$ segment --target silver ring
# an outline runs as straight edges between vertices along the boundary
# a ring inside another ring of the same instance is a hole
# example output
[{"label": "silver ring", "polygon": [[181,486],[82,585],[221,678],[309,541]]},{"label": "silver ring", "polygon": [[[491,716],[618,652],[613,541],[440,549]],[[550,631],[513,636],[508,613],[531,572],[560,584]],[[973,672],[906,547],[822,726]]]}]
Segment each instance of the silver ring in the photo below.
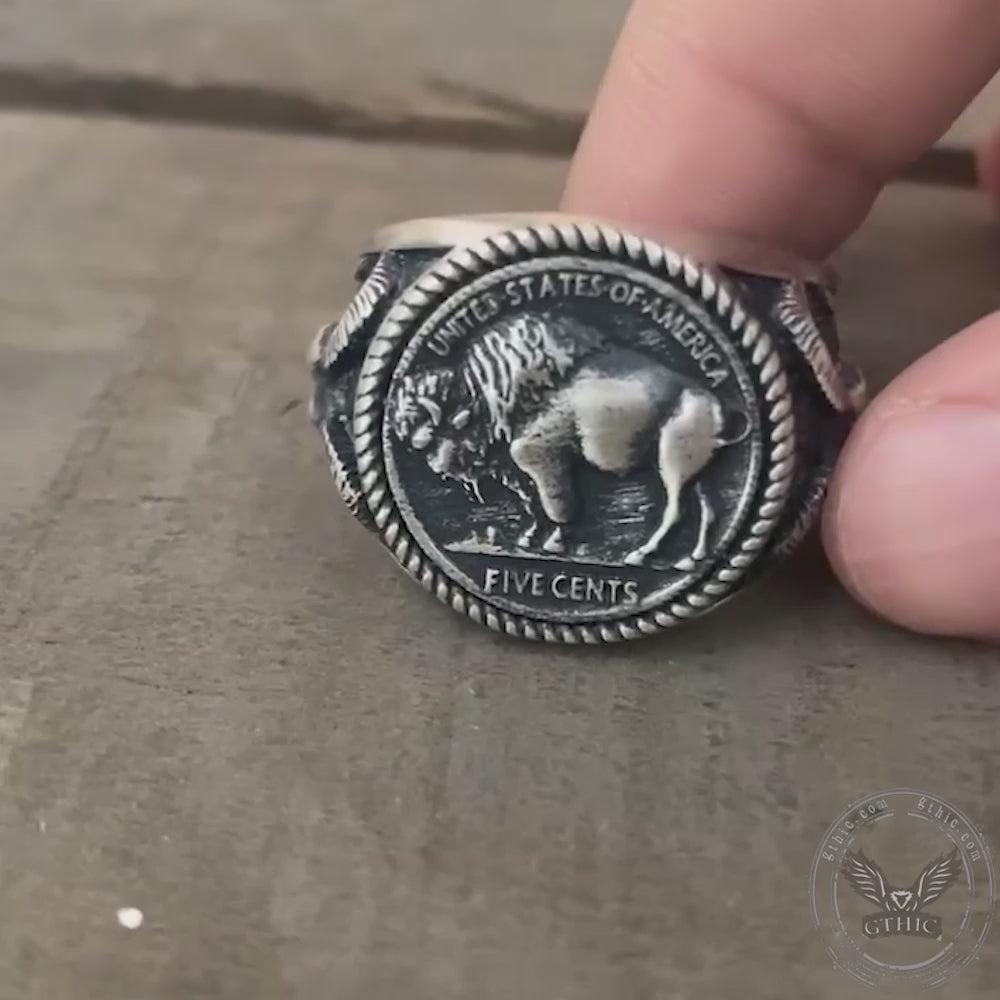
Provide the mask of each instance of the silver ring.
[{"label": "silver ring", "polygon": [[640,234],[579,217],[533,214],[414,220],[381,230],[361,258],[356,296],[336,323],[322,329],[311,347],[312,417],[323,437],[339,494],[360,522],[375,534],[404,570],[454,611],[512,637],[559,642],[609,642],[648,636],[705,613],[741,590],[769,565],[795,548],[815,523],[834,463],[866,396],[862,376],[840,358],[831,282],[821,269],[792,275],[751,273],[697,260]]}]

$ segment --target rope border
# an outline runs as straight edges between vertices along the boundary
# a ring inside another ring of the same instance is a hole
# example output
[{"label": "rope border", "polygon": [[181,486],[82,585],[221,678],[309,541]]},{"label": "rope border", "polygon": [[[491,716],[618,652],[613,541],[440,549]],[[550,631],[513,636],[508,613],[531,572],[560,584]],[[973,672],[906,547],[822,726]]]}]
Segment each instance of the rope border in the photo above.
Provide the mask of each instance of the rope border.
[{"label": "rope border", "polygon": [[[770,335],[742,308],[732,287],[708,269],[685,256],[646,239],[602,225],[580,223],[530,226],[491,236],[471,246],[457,247],[436,262],[396,300],[371,344],[361,369],[355,397],[354,432],[357,463],[362,489],[382,541],[405,571],[444,604],[499,633],[535,641],[598,644],[652,635],[703,614],[731,593],[766,549],[788,502],[796,466],[794,406],[782,359]],[[746,527],[739,548],[710,576],[665,607],[614,621],[589,624],[560,624],[516,614],[492,606],[453,581],[421,549],[408,530],[391,493],[382,456],[381,439],[384,391],[398,355],[413,330],[418,315],[469,281],[492,270],[537,254],[545,255],[574,252],[642,266],[695,292],[717,320],[729,329],[755,369],[764,405],[761,416],[771,429],[769,462],[755,519]]]}]

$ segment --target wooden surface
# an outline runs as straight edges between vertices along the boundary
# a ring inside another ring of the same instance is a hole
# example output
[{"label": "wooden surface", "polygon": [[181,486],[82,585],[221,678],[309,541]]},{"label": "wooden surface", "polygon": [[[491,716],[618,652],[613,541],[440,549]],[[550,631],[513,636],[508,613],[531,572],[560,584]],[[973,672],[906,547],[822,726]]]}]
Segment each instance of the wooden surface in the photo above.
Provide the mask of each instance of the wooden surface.
[{"label": "wooden surface", "polygon": [[[317,0],[219,0],[148,0],[132,5],[118,0],[1,0],[0,5],[0,67],[82,73],[137,74],[182,83],[221,81],[290,90],[329,100],[346,99],[353,105],[460,112],[479,103],[460,93],[462,86],[488,90],[501,97],[577,112],[589,106],[629,0],[547,0],[542,4],[524,0],[422,0],[418,5],[397,0],[338,0],[334,3]],[[965,140],[981,137],[1000,117],[1000,82],[997,78],[957,124],[952,134]]]},{"label": "wooden surface", "polygon": [[[845,804],[880,788],[908,783],[946,795],[974,816],[1000,851],[1000,682],[996,650],[907,636],[870,619],[838,591],[814,545],[765,585],[700,622],[657,640],[615,649],[558,650],[511,644],[459,619],[414,587],[340,508],[302,402],[309,386],[303,357],[314,330],[346,301],[354,253],[374,227],[413,214],[550,206],[558,194],[564,164],[526,158],[10,115],[0,117],[0,613],[0,996],[1,1000],[252,998],[367,1000],[694,998],[837,1000],[863,994],[833,968],[809,921],[808,868],[822,832]],[[845,341],[876,382],[974,316],[1000,305],[1000,237],[975,196],[897,187],[843,257]],[[994,997],[1000,972],[1000,933],[993,934],[978,964],[948,985],[949,998]],[[115,919],[125,905],[143,910],[143,927],[128,932]]]},{"label": "wooden surface", "polygon": [[521,0],[498,3],[493,0],[282,0],[148,0],[131,4],[116,0],[0,0],[0,65],[83,72],[140,73],[179,82],[213,80],[269,86],[375,106],[446,107],[468,104],[441,84],[485,88],[505,97],[576,111],[589,105],[629,0],[545,0],[544,4]]}]

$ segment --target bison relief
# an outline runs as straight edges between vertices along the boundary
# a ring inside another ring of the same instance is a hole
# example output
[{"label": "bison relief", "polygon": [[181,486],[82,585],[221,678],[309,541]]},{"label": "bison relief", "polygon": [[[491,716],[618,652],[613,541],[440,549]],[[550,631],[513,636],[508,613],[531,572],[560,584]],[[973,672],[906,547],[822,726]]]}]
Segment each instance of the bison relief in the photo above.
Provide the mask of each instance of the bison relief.
[{"label": "bison relief", "polygon": [[[708,554],[708,532],[716,516],[709,497],[697,478],[720,448],[745,440],[752,426],[744,414],[726,413],[716,394],[647,355],[615,343],[579,323],[523,316],[504,321],[470,339],[452,367],[421,370],[404,376],[389,401],[388,415],[395,437],[423,455],[434,474],[460,482],[473,499],[482,502],[481,483],[490,478],[518,496],[528,516],[517,545],[527,553],[534,547],[550,554],[562,553],[581,504],[571,470],[580,461],[621,478],[653,466],[663,486],[663,509],[657,527],[643,543],[619,556],[625,564],[641,565],[658,550],[680,518],[682,501],[689,483],[698,503],[698,527],[694,548],[675,564],[689,570]],[[741,427],[732,437],[724,436],[735,421]]]}]

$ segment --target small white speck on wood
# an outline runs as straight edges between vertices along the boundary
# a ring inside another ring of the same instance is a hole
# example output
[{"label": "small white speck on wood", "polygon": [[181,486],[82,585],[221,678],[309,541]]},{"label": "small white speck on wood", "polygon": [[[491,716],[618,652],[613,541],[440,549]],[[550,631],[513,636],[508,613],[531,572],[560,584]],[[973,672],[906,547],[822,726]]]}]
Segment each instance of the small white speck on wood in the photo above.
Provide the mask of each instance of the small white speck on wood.
[{"label": "small white speck on wood", "polygon": [[118,923],[124,928],[130,930],[138,929],[143,924],[144,915],[140,909],[133,907],[124,907],[118,909],[116,914]]}]

